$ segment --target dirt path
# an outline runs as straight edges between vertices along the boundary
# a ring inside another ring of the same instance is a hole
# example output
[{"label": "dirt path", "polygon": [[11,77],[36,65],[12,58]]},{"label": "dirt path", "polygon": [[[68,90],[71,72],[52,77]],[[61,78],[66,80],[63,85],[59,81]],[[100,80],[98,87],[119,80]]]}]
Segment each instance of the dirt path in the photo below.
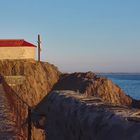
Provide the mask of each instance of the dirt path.
[{"label": "dirt path", "polygon": [[13,117],[14,119],[12,112],[10,108],[10,106],[8,102],[8,99],[6,98],[6,94],[5,92],[2,84],[0,84],[0,140],[15,140],[16,138],[16,136],[14,135],[16,135],[14,131],[16,126],[16,122],[15,124]]}]

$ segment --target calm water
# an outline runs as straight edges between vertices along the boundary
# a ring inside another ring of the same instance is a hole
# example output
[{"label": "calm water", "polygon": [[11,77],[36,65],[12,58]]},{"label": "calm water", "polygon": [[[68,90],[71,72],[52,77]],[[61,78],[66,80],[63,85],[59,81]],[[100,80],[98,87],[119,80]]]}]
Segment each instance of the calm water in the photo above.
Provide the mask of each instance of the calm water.
[{"label": "calm water", "polygon": [[140,99],[140,74],[102,74],[109,79],[110,79],[116,84],[120,86],[126,94],[131,96],[132,97],[136,99]]}]

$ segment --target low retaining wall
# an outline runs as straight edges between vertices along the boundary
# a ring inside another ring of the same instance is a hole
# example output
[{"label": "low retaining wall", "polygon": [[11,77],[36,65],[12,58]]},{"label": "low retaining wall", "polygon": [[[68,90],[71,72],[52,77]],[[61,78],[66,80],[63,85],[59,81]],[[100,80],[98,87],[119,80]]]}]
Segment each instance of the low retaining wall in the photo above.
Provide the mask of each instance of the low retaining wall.
[{"label": "low retaining wall", "polygon": [[140,140],[140,110],[132,109],[122,106],[112,105],[103,103],[100,98],[90,97],[83,96],[71,91],[53,91],[42,100],[38,105],[34,111],[39,116],[34,115],[34,123],[36,126],[45,130],[47,136],[46,137],[47,140]]},{"label": "low retaining wall", "polygon": [[21,85],[25,82],[25,76],[19,76],[21,75],[17,76],[4,76],[4,79],[8,85],[12,86]]}]

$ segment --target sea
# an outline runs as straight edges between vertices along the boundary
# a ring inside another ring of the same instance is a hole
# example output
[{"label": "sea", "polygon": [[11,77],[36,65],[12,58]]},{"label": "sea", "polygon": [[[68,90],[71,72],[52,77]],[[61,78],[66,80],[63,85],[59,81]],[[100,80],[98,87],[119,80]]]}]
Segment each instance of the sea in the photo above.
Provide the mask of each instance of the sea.
[{"label": "sea", "polygon": [[135,99],[136,99],[140,100],[140,74],[132,73],[131,74],[125,73],[121,74],[123,73],[103,73],[105,74],[100,74],[106,77],[111,80],[116,84],[128,95],[134,98]]}]

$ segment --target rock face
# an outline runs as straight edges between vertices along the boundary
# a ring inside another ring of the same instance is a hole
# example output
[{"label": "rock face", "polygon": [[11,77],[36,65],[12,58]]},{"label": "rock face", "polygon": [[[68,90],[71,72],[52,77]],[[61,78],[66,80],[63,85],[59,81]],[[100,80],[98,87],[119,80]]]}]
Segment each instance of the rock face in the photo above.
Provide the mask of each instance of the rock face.
[{"label": "rock face", "polygon": [[132,100],[129,96],[125,95],[125,93],[116,85],[112,83],[112,81],[107,79],[103,77],[99,77],[93,73],[92,72],[88,72],[86,73],[81,73],[63,74],[61,77],[54,87],[53,89],[56,90],[70,90],[77,91],[81,94],[85,94],[88,96],[93,96],[102,98],[104,102],[110,103],[122,105],[131,105],[132,101]]},{"label": "rock face", "polygon": [[24,100],[31,106],[33,106],[37,104],[52,88],[54,84],[58,81],[60,73],[57,68],[53,65],[49,64],[49,63],[24,60],[1,60],[0,63],[0,74],[4,75],[5,76],[25,76],[25,80],[23,84],[15,86],[12,87],[12,89],[19,94],[20,97]]},{"label": "rock face", "polygon": [[[10,106],[13,107],[15,106],[16,107],[22,112],[21,114],[23,117],[25,123],[26,120],[24,119],[27,119],[27,107],[25,111],[25,109],[18,100],[16,96],[15,97],[15,93],[30,106],[33,107],[40,101],[45,97],[52,88],[57,81],[58,81],[60,73],[56,67],[55,66],[48,63],[25,60],[1,60],[0,63],[0,74],[4,76],[10,76],[9,82],[11,82],[11,77],[17,77],[21,76],[24,77],[24,82],[21,84],[18,83],[16,84],[9,85],[5,83],[4,86],[6,93],[7,98],[9,98]],[[43,140],[42,131],[38,130],[33,127],[32,132],[32,140]],[[15,116],[17,116],[20,114],[16,113]],[[20,123],[21,125],[21,121],[16,123]],[[11,100],[12,98],[12,102],[10,102]]]},{"label": "rock face", "polygon": [[46,132],[47,136],[46,140],[140,140],[140,135],[139,131],[140,127],[140,117],[139,110],[134,109],[122,106],[111,105],[103,102],[102,99],[94,97],[88,97],[84,95],[85,94],[80,95],[75,92],[71,91],[53,91],[44,98],[38,105],[34,111],[35,114],[40,114],[39,117],[34,116],[34,123],[38,127],[44,129]]},{"label": "rock face", "polygon": [[[122,123],[127,129],[128,127],[127,131],[132,131],[132,127],[135,131],[135,126],[129,122],[124,120],[129,117],[124,117],[116,115],[114,115],[114,111],[109,111],[110,107],[111,108],[109,104],[130,106],[130,105],[135,103],[139,104],[138,102],[133,100],[129,97],[116,85],[115,85],[109,80],[105,78],[96,76],[95,74],[90,72],[86,73],[60,74],[56,67],[48,63],[39,62],[26,60],[0,60],[0,74],[4,76],[5,80],[3,85],[5,90],[6,96],[14,113],[14,118],[21,126],[21,122],[15,118],[19,114],[23,116],[22,121],[24,121],[27,117],[27,107],[26,109],[22,107],[21,102],[17,102],[19,97],[32,107],[38,104],[35,110],[35,116],[33,113],[33,117],[35,125],[48,131],[47,136],[47,140],[61,140],[65,139],[76,140],[78,139],[83,140],[90,139],[94,140],[93,137],[99,137],[98,140],[102,140],[106,132],[111,131],[112,137],[110,138],[108,133],[107,139],[111,140],[114,133],[118,135],[115,131],[116,129],[119,133],[121,129],[125,133]],[[43,140],[43,131],[37,129],[33,126],[32,133],[32,140]],[[69,90],[76,91],[76,93],[72,92],[71,93],[70,97],[65,94],[69,94],[69,92],[52,92],[47,96],[48,92],[53,90]],[[89,106],[89,104],[94,102],[90,99],[93,99],[98,106],[101,102],[101,106],[99,108],[94,106]],[[88,102],[83,105],[83,100],[80,99],[84,97],[88,98]],[[97,134],[99,133],[99,129],[102,129],[103,134],[101,139]],[[20,112],[15,112],[13,108],[18,108]],[[139,138],[139,134],[133,134],[134,137]],[[100,125],[108,125],[104,128],[100,127]],[[121,108],[118,112],[125,110],[125,108]],[[129,109],[124,113],[128,115]],[[124,137],[119,138],[128,138],[125,134]],[[112,113],[115,117],[112,120]],[[19,81],[18,79],[22,79],[24,81]],[[102,119],[106,120],[101,123]],[[16,92],[18,96],[14,96]],[[68,131],[71,135],[67,135]],[[109,105],[109,108],[104,107]],[[91,135],[90,132],[95,132]],[[20,130],[23,132],[24,136],[24,130]],[[47,124],[46,121],[46,115],[47,117]],[[90,110],[91,112],[92,115],[90,115]],[[113,122],[114,120],[118,123]],[[118,127],[115,129],[116,125]],[[102,109],[102,105],[104,106]],[[139,128],[139,124],[137,127]],[[91,127],[89,126],[94,125]]]}]

